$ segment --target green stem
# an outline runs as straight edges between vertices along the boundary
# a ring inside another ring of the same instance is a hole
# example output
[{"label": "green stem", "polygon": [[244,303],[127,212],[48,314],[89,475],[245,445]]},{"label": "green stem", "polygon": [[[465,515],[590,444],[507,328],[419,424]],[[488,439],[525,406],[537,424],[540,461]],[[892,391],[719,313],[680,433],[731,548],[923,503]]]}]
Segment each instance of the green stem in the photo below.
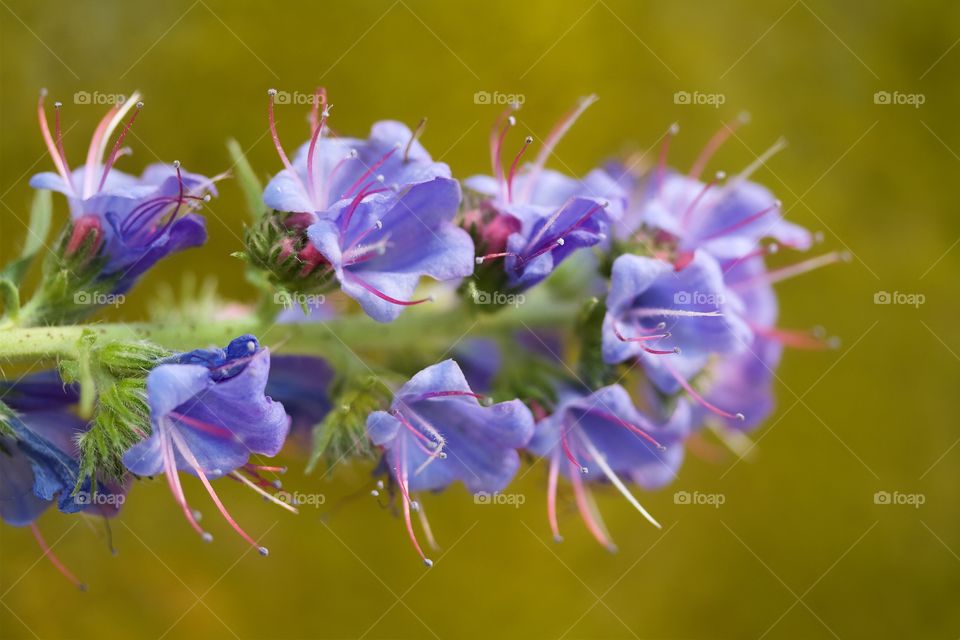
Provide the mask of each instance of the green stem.
[{"label": "green stem", "polygon": [[321,355],[342,363],[351,361],[358,353],[392,353],[411,349],[443,352],[464,336],[500,334],[516,330],[568,324],[578,311],[578,305],[531,296],[526,303],[516,308],[507,307],[494,314],[478,314],[465,304],[449,309],[409,309],[393,323],[380,324],[364,316],[343,316],[323,322],[278,325],[256,316],[237,319],[178,324],[132,323],[0,329],[0,361],[24,361],[46,359],[78,359],[79,341],[84,331],[91,332],[98,345],[119,341],[145,340],[169,349],[183,351],[215,345],[223,346],[235,337],[247,333],[255,335],[265,344],[286,352]]}]

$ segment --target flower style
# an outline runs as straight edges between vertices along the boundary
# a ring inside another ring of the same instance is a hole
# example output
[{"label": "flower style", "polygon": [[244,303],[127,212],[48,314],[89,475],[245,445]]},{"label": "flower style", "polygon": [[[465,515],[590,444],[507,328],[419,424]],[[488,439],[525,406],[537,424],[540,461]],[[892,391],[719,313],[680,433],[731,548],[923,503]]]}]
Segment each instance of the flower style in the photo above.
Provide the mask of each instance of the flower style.
[{"label": "flower style", "polygon": [[[198,477],[218,509],[233,529],[264,556],[268,549],[257,544],[232,518],[213,489],[210,480],[229,475],[270,499],[274,497],[262,490],[263,482],[257,471],[275,471],[274,467],[260,467],[247,463],[251,454],[276,455],[283,446],[291,422],[282,405],[264,395],[270,368],[269,350],[260,347],[255,337],[247,335],[234,339],[225,350],[197,350],[175,356],[153,369],[147,377],[147,391],[152,433],[124,453],[124,465],[133,473],[144,477],[164,473],[171,491],[193,529],[209,542],[213,537],[201,528],[183,493],[178,472],[185,471]],[[253,477],[252,481],[237,470]]]},{"label": "flower style", "polygon": [[417,491],[442,489],[459,480],[472,492],[496,492],[506,487],[519,468],[520,460],[517,450],[525,446],[533,434],[533,416],[519,399],[484,407],[468,384],[459,366],[451,359],[421,370],[396,392],[390,410],[373,412],[367,420],[367,432],[372,442],[384,450],[384,465],[401,490],[406,529],[417,552],[428,567],[433,564],[424,554],[413,530],[410,513],[422,509],[412,495]]},{"label": "flower style", "polygon": [[[206,239],[204,218],[189,212],[216,194],[214,183],[217,179],[181,171],[179,161],[170,165],[154,164],[147,167],[138,178],[114,169],[115,162],[124,152],[121,145],[143,106],[137,93],[126,101],[111,108],[98,125],[91,141],[85,163],[71,171],[64,151],[60,122],[60,103],[56,103],[55,134],[51,134],[44,107],[44,94],[40,96],[38,110],[41,132],[56,169],[56,173],[46,172],[33,176],[29,184],[35,188],[56,191],[67,196],[73,222],[72,233],[66,244],[66,257],[71,258],[80,250],[87,251],[86,260],[102,252],[105,261],[96,280],[111,283],[113,292],[122,293],[129,289],[141,275],[161,259],[180,250],[202,245]],[[123,128],[105,161],[104,157],[110,136],[132,109],[133,113]]]},{"label": "flower style", "polygon": [[544,167],[558,143],[583,112],[597,99],[589,95],[558,122],[543,144],[534,162],[518,171],[520,160],[534,139],[528,136],[505,174],[502,159],[503,145],[508,131],[517,123],[509,108],[495,123],[489,140],[494,176],[474,176],[465,182],[466,186],[486,198],[481,204],[480,224],[487,254],[476,259],[479,264],[493,258],[504,258],[509,287],[524,290],[543,280],[565,259],[577,250],[595,245],[604,240],[608,223],[621,215],[625,202],[625,192],[604,170],[594,169],[582,181]]},{"label": "flower style", "polygon": [[548,494],[548,517],[555,540],[561,541],[556,510],[558,477],[561,473],[571,481],[579,511],[587,527],[600,544],[612,550],[614,546],[599,514],[585,486],[585,481],[608,481],[650,522],[659,528],[659,524],[644,508],[625,485],[624,478],[646,489],[658,488],[673,480],[683,458],[683,440],[688,432],[690,421],[689,405],[681,400],[668,420],[659,423],[639,413],[623,386],[611,385],[590,393],[568,389],[561,392],[555,412],[537,422],[534,435],[527,448],[535,454],[549,459]]}]

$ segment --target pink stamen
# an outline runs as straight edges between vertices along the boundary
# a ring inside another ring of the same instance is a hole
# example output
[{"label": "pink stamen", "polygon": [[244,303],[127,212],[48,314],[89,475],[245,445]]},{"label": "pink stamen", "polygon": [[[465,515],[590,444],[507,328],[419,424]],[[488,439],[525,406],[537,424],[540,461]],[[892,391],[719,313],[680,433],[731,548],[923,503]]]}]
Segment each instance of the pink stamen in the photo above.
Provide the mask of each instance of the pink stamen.
[{"label": "pink stamen", "polygon": [[773,327],[764,327],[748,322],[748,324],[756,334],[769,338],[786,346],[794,348],[810,350],[825,350],[831,348],[831,342],[806,332],[784,329]]},{"label": "pink stamen", "polygon": [[29,527],[38,545],[42,550],[44,555],[57,570],[69,581],[77,588],[82,591],[86,591],[87,587],[76,578],[59,559],[45,540],[36,524],[31,521]]},{"label": "pink stamen", "polygon": [[662,144],[658,159],[656,176],[657,180],[657,189],[656,193],[659,195],[662,189],[666,173],[666,161],[671,140],[679,132],[679,124],[673,123],[670,127],[665,135],[663,144]]},{"label": "pink stamen", "polygon": [[414,143],[424,131],[427,121],[427,117],[422,117],[416,128],[412,133],[410,138],[405,147],[403,155],[403,162],[405,163],[409,161],[409,153]]},{"label": "pink stamen", "polygon": [[551,457],[548,478],[547,509],[548,519],[553,537],[556,542],[563,541],[559,531],[556,504],[557,500],[559,463],[556,452]]},{"label": "pink stamen", "polygon": [[[499,182],[502,178],[502,165],[500,161],[500,149],[507,129],[515,123],[515,118],[511,115],[516,109],[516,105],[510,105],[499,114],[491,128],[489,139],[490,155],[492,166],[492,172]],[[506,123],[506,127],[502,126]]]},{"label": "pink stamen", "polygon": [[587,412],[596,415],[606,420],[612,421],[638,435],[656,447],[660,451],[665,451],[666,447],[661,444],[648,433],[644,430],[628,422],[613,414],[601,410],[593,409]]},{"label": "pink stamen", "polygon": [[350,187],[342,196],[344,198],[348,197],[358,188],[397,151],[397,147],[395,146],[388,151],[376,162],[365,171]]},{"label": "pink stamen", "polygon": [[67,188],[72,195],[76,195],[64,160],[61,156],[56,144],[51,134],[44,107],[44,102],[46,94],[44,89],[40,94],[37,107],[38,119],[41,133],[49,153],[57,171],[66,184]]},{"label": "pink stamen", "polygon": [[218,437],[222,437],[230,439],[234,439],[235,435],[228,429],[207,423],[183,414],[174,411],[167,414],[178,422]]},{"label": "pink stamen", "polygon": [[651,340],[663,339],[671,337],[671,333],[668,332],[659,334],[653,334],[637,337],[628,338],[621,333],[618,323],[614,319],[612,322],[612,328],[615,336],[622,342],[643,342]]},{"label": "pink stamen", "polygon": [[718,231],[712,233],[701,239],[701,242],[711,240],[728,234],[751,223],[772,211],[780,209],[781,204],[778,200],[775,203],[768,207]]},{"label": "pink stamen", "polygon": [[249,469],[266,472],[272,472],[281,474],[286,473],[287,469],[286,467],[278,466],[267,466],[250,464],[246,464],[245,467]]},{"label": "pink stamen", "polygon": [[734,283],[732,287],[738,289],[746,288],[758,284],[773,284],[814,270],[818,268],[839,262],[847,262],[851,259],[847,252],[831,252],[799,263],[764,273],[740,282]]},{"label": "pink stamen", "polygon": [[576,106],[569,111],[557,122],[548,134],[536,158],[528,178],[526,186],[522,195],[522,200],[527,201],[531,194],[534,185],[552,153],[558,144],[587,108],[597,101],[597,97],[592,94],[581,99]]},{"label": "pink stamen", "polygon": [[[329,114],[324,103],[324,107],[319,121],[313,129],[307,156],[307,184],[309,197],[316,207],[320,208],[322,204],[317,202],[316,198],[318,189],[317,183],[318,179],[314,171],[314,160],[317,143],[322,134],[326,122]],[[317,108],[316,100],[313,109]]]},{"label": "pink stamen", "polygon": [[745,419],[743,413],[738,413],[734,414],[723,410],[717,407],[705,399],[696,391],[692,387],[671,365],[664,364],[665,368],[680,385],[691,397],[708,410],[715,414],[728,419],[742,421]]},{"label": "pink stamen", "polygon": [[[390,413],[396,418],[416,437],[425,442],[432,444],[437,444],[425,435],[411,423],[406,418],[399,410],[395,410]],[[432,453],[429,450],[428,453]]]},{"label": "pink stamen", "polygon": [[478,256],[476,259],[476,264],[481,264],[485,261],[489,259],[495,259],[509,257],[507,256],[519,257],[519,254],[514,253],[510,252],[503,252],[499,253],[493,253],[482,256]]},{"label": "pink stamen", "polygon": [[63,143],[61,124],[61,111],[62,103],[56,101],[55,105],[55,127],[56,145],[64,166],[71,189],[73,188],[73,178],[66,155]]},{"label": "pink stamen", "polygon": [[226,509],[211,484],[189,447],[176,430],[171,430],[170,434],[173,439],[174,444],[197,475],[209,495],[221,514],[231,527],[246,541],[257,550],[261,555],[265,556],[269,553],[267,548],[260,545],[239,526]]},{"label": "pink stamen", "polygon": [[691,218],[694,211],[710,189],[717,185],[719,181],[725,178],[724,172],[718,172],[712,180],[705,185],[691,202],[681,218],[681,228],[687,229]]},{"label": "pink stamen", "polygon": [[[174,455],[167,431],[161,431],[160,438],[161,453],[163,458],[164,472],[170,489],[176,502],[181,508],[190,526],[206,541],[212,541],[212,535],[207,532],[200,526],[188,504],[180,482]],[[161,426],[160,429],[172,429],[172,427]]]},{"label": "pink stamen", "polygon": [[286,154],[281,145],[276,126],[274,110],[274,101],[277,91],[274,89],[268,89],[268,118],[271,135],[275,148],[285,168],[295,175],[297,175],[292,166]]},{"label": "pink stamen", "polygon": [[346,275],[366,290],[379,298],[396,305],[405,306],[411,306],[421,304],[427,302],[432,301],[432,297],[427,297],[419,300],[405,301],[394,298],[380,291],[354,274],[345,271]]},{"label": "pink stamen", "polygon": [[565,425],[561,430],[561,444],[565,455],[572,464],[576,465],[579,473],[584,474],[588,472],[588,468],[579,462],[574,455],[569,444],[567,436],[568,429]]},{"label": "pink stamen", "polygon": [[519,162],[524,153],[533,141],[532,136],[527,136],[522,147],[516,155],[510,167],[507,180],[507,202],[512,202],[513,184],[514,179]]},{"label": "pink stamen", "polygon": [[492,153],[492,157],[494,168],[494,176],[503,193],[505,193],[506,189],[502,161],[502,153],[504,141],[509,129],[516,125],[516,121],[513,116],[509,116],[502,128],[495,142]]},{"label": "pink stamen", "polygon": [[86,158],[83,191],[83,198],[90,197],[93,187],[93,174],[99,160],[98,153],[103,139],[111,122],[120,109],[120,105],[114,104],[108,111],[98,124],[91,139]]},{"label": "pink stamen", "polygon": [[351,202],[349,208],[343,216],[340,226],[342,232],[346,232],[349,228],[349,224],[352,219],[354,213],[364,199],[369,196],[389,190],[385,188],[373,189],[380,182],[374,181],[364,186]]},{"label": "pink stamen", "polygon": [[613,550],[615,547],[604,532],[602,524],[599,521],[599,514],[594,514],[592,507],[588,501],[583,481],[579,474],[575,472],[570,474],[578,510],[586,526],[595,539],[603,546],[608,549]]},{"label": "pink stamen", "polygon": [[130,119],[124,127],[119,136],[104,166],[97,192],[102,190],[107,178],[108,174],[117,158],[119,152],[124,139],[132,126],[143,107],[143,102],[137,102],[135,111]]},{"label": "pink stamen", "polygon": [[[402,492],[404,520],[408,535],[415,549],[422,560],[427,567],[431,567],[433,563],[424,553],[418,541],[412,525],[410,514],[410,510],[412,501],[408,491],[408,482],[405,463],[400,463],[402,464],[394,467],[394,471]],[[405,444],[401,444],[401,460],[405,455]]]},{"label": "pink stamen", "polygon": [[738,128],[747,122],[747,118],[742,115],[731,123],[724,123],[720,129],[711,137],[693,164],[688,175],[694,179],[698,179],[702,173],[706,165],[715,153],[735,132]]},{"label": "pink stamen", "polygon": [[318,117],[321,112],[326,110],[327,104],[327,97],[325,87],[316,87],[314,94],[314,101],[311,107],[310,121],[311,129],[311,133],[314,134],[321,125]]}]

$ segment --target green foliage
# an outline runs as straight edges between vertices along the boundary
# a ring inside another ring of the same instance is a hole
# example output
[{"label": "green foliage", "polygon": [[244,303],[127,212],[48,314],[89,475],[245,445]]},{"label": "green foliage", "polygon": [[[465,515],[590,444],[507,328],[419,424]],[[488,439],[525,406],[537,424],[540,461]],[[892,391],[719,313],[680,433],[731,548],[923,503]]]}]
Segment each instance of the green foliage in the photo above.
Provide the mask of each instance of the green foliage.
[{"label": "green foliage", "polygon": [[376,376],[363,376],[358,379],[346,377],[336,380],[331,393],[333,400],[333,407],[324,420],[313,428],[313,449],[306,471],[311,472],[321,460],[328,466],[332,466],[345,459],[370,458],[374,456],[375,450],[366,435],[366,421],[370,412],[387,408],[393,393]]},{"label": "green foliage", "polygon": [[150,434],[149,409],[147,403],[145,377],[129,377],[113,381],[107,386],[102,386],[99,394],[96,413],[92,421],[90,429],[79,438],[80,466],[79,483],[88,477],[114,478],[119,479],[124,473],[122,458],[124,451]]},{"label": "green foliage", "polygon": [[25,242],[19,258],[4,266],[0,273],[0,279],[6,280],[15,285],[20,284],[40,250],[46,246],[46,240],[50,231],[52,215],[52,200],[51,193],[46,190],[36,190],[30,210],[29,224]]},{"label": "green foliage", "polygon": [[246,158],[240,145],[235,139],[228,139],[227,148],[234,163],[233,168],[237,182],[241,189],[252,221],[256,223],[267,215],[268,209],[263,202],[262,194],[263,188],[253,169]]}]

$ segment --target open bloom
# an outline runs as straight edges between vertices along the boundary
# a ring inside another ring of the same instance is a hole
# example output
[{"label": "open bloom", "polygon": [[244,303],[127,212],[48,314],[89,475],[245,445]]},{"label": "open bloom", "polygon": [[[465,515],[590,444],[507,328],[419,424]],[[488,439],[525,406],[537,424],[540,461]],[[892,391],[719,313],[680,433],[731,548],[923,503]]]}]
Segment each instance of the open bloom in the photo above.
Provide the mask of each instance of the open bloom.
[{"label": "open bloom", "polygon": [[285,168],[271,180],[264,192],[264,202],[276,210],[309,216],[309,244],[299,255],[312,271],[319,268],[335,275],[345,293],[359,302],[366,313],[382,323],[397,318],[404,307],[425,302],[430,299],[411,300],[422,275],[443,281],[466,277],[473,273],[473,243],[468,233],[453,224],[460,202],[460,189],[446,164],[434,162],[417,139],[421,129],[413,132],[399,122],[387,121],[375,123],[367,140],[332,137],[326,125],[330,112],[324,91],[318,90],[311,120],[312,134],[291,163],[280,143],[274,120],[274,90],[270,90],[270,125],[274,142]]},{"label": "open bloom", "polygon": [[625,192],[604,170],[596,169],[580,180],[544,167],[557,144],[586,108],[597,99],[590,95],[562,118],[547,137],[533,163],[518,170],[522,156],[533,141],[532,136],[527,138],[505,173],[501,156],[506,135],[516,122],[509,109],[495,123],[491,134],[490,147],[494,176],[473,176],[464,183],[487,199],[480,205],[490,220],[481,220],[482,235],[487,241],[484,251],[491,252],[477,259],[480,264],[489,259],[504,258],[508,282],[512,288],[525,289],[543,280],[565,259],[578,249],[596,245],[604,239],[608,223],[619,217],[625,204]]},{"label": "open bloom", "polygon": [[633,482],[646,489],[658,488],[673,480],[683,458],[683,440],[688,433],[690,416],[688,405],[681,400],[667,421],[656,421],[641,414],[635,407],[628,393],[620,385],[611,385],[590,393],[568,390],[562,392],[554,412],[537,423],[534,435],[527,448],[536,455],[547,458],[549,462],[548,495],[548,517],[555,540],[561,540],[556,509],[558,476],[562,474],[571,481],[579,511],[587,527],[599,542],[610,549],[614,546],[600,516],[588,494],[584,483],[594,481],[609,481],[646,519],[659,528],[659,524],[644,508],[626,486],[625,482]]},{"label": "open bloom", "polygon": [[750,342],[751,331],[741,318],[742,304],[738,297],[724,285],[722,272],[717,262],[706,252],[697,252],[688,265],[678,271],[671,264],[658,259],[624,254],[614,262],[602,334],[603,359],[610,365],[638,357],[652,382],[665,393],[674,393],[681,388],[693,393],[687,381],[703,368],[711,354],[737,352]]},{"label": "open bloom", "polygon": [[424,554],[413,531],[410,511],[422,509],[412,496],[418,491],[442,489],[459,480],[472,492],[495,492],[505,488],[520,467],[518,450],[525,446],[533,434],[533,416],[519,399],[484,407],[469,386],[459,366],[451,359],[421,370],[396,392],[390,410],[373,412],[367,420],[367,432],[372,442],[384,450],[384,465],[401,490],[405,523],[413,545],[428,567],[433,563]]},{"label": "open bloom", "polygon": [[257,471],[274,469],[248,464],[251,454],[273,456],[279,452],[289,431],[290,421],[282,406],[265,395],[270,365],[269,350],[260,347],[254,337],[247,335],[234,339],[226,349],[197,350],[175,356],[152,370],[147,378],[147,391],[152,433],[124,454],[123,463],[133,473],[146,477],[163,473],[174,496],[191,526],[207,541],[213,537],[201,528],[187,502],[180,483],[179,471],[185,471],[198,477],[218,509],[233,529],[264,556],[268,551],[256,543],[232,518],[213,489],[210,480],[228,475],[270,498],[261,488],[263,483]]},{"label": "open bloom", "polygon": [[[106,260],[97,280],[115,282],[113,291],[122,293],[131,287],[138,277],[165,256],[184,249],[201,245],[206,241],[204,218],[190,212],[215,193],[214,179],[181,171],[179,163],[150,165],[139,178],[114,169],[115,162],[124,153],[122,143],[143,106],[135,93],[130,99],[111,108],[98,125],[91,140],[85,163],[74,169],[70,168],[63,145],[60,121],[60,103],[56,103],[56,121],[53,135],[46,118],[42,94],[38,106],[38,116],[42,133],[57,172],[35,174],[30,181],[31,187],[61,192],[67,197],[73,221],[73,234],[68,242],[67,253],[73,253],[86,244],[93,255],[101,251]],[[110,137],[132,108],[133,114],[123,127],[108,156],[104,159]]]}]

